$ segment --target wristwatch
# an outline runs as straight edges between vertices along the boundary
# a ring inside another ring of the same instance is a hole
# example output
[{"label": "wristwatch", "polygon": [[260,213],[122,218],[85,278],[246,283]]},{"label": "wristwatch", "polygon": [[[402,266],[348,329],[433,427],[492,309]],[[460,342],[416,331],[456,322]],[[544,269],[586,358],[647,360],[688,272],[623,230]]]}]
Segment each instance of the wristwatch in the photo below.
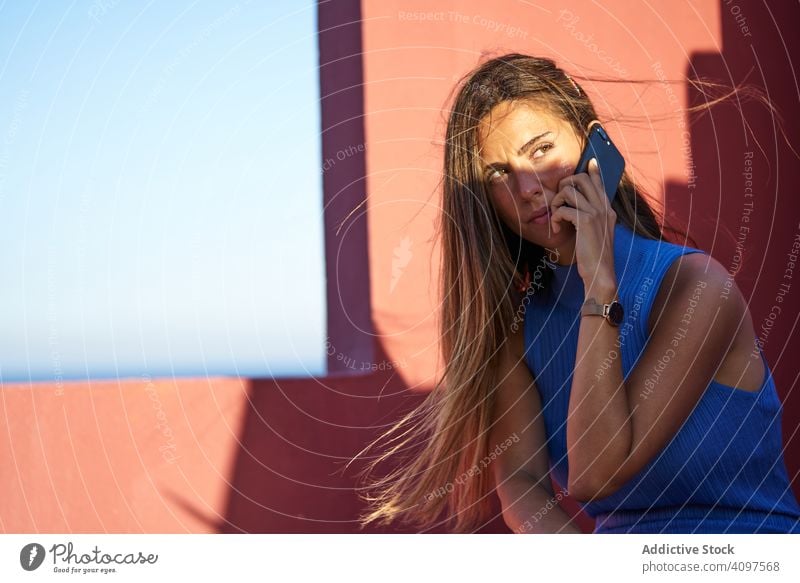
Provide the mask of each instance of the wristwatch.
[{"label": "wristwatch", "polygon": [[605,304],[599,304],[590,298],[582,305],[581,312],[581,316],[590,315],[596,315],[604,317],[612,326],[619,326],[622,322],[624,315],[624,311],[621,303],[615,300]]}]

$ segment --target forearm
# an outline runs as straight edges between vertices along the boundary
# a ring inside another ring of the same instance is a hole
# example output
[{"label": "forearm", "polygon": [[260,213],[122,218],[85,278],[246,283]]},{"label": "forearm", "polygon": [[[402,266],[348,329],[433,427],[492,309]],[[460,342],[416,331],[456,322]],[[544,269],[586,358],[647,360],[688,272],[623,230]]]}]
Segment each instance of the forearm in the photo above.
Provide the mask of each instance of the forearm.
[{"label": "forearm", "polygon": [[[632,418],[623,379],[618,328],[610,325],[604,318],[596,316],[583,316],[580,320],[575,369],[572,382],[567,425],[567,444],[570,473],[569,491],[579,498],[587,498],[586,494],[603,487],[620,467],[631,451],[632,437]],[[586,299],[593,298],[599,303],[607,303],[617,298],[617,285],[613,284],[588,286],[585,292]]]},{"label": "forearm", "polygon": [[537,484],[532,478],[519,476],[508,479],[498,491],[503,510],[504,521],[515,534],[536,533],[577,534],[583,533],[572,521],[570,517],[558,504],[562,496],[556,496],[545,486],[541,483]]}]

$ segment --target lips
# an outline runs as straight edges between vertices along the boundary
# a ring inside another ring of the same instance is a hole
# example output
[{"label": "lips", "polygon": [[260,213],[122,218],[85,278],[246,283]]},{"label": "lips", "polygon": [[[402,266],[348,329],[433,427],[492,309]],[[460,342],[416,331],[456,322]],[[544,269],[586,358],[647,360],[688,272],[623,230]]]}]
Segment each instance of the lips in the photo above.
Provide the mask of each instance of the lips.
[{"label": "lips", "polygon": [[545,217],[548,213],[548,208],[545,206],[538,210],[529,218],[527,222],[531,222],[538,218]]}]

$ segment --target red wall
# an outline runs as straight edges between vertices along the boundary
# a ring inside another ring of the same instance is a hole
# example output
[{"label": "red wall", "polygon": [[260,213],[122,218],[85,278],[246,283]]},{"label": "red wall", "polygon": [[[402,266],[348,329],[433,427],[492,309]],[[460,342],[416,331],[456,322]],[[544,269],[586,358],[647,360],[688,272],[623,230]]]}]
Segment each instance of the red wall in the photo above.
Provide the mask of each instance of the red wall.
[{"label": "red wall", "polygon": [[[327,111],[326,129],[350,107],[364,112],[360,126],[324,143],[328,153],[363,142],[363,157],[326,180],[326,200],[332,200],[340,184],[355,184],[358,197],[367,194],[362,239],[327,237],[328,252],[342,244],[366,249],[365,269],[369,274],[368,298],[351,285],[344,304],[367,306],[373,354],[358,344],[337,349],[345,356],[386,369],[360,376],[282,380],[219,378],[136,380],[65,384],[4,385],[0,445],[0,531],[13,532],[356,532],[354,518],[360,506],[354,491],[356,467],[341,473],[344,463],[372,437],[415,404],[430,387],[438,370],[436,340],[438,247],[432,239],[447,101],[455,79],[475,65],[482,53],[516,51],[551,56],[575,74],[654,79],[660,70],[670,80],[694,73],[762,85],[785,116],[780,125],[790,136],[800,135],[797,86],[790,63],[798,42],[788,24],[800,21],[797,4],[767,5],[759,2],[705,3],[570,2],[568,14],[558,3],[406,1],[361,2],[340,2],[347,20],[360,26],[349,46],[327,26],[335,17],[321,9],[321,59],[335,50],[361,54],[355,76],[340,83],[363,89]],[[748,104],[744,112],[755,134],[745,134],[741,115],[729,104],[687,127],[682,116],[662,116],[673,107],[670,90],[681,106],[698,97],[681,86],[583,83],[604,112],[629,116],[609,127],[639,179],[665,204],[668,216],[688,228],[698,244],[732,269],[744,208],[744,152],[753,151],[754,205],[736,281],[746,296],[785,407],[783,421],[787,464],[791,477],[800,472],[800,396],[796,390],[798,367],[790,359],[800,348],[793,331],[798,315],[796,282],[768,334],[763,330],[787,267],[787,254],[799,228],[794,196],[800,184],[800,168],[763,110]],[[339,223],[353,205],[327,208],[326,226]],[[332,318],[330,333],[349,338],[348,318]],[[354,275],[328,267],[329,290]],[[323,94],[342,77],[322,67]],[[485,528],[488,533],[507,531],[499,518]]]}]

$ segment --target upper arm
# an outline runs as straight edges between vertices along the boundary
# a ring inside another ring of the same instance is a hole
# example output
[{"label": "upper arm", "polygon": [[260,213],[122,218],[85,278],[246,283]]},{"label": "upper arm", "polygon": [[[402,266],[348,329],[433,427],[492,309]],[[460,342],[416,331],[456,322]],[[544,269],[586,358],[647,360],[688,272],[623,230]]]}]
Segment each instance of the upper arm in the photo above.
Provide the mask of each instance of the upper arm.
[{"label": "upper arm", "polygon": [[746,303],[735,285],[729,286],[729,275],[721,264],[708,255],[697,253],[680,256],[670,267],[661,284],[653,309],[658,311],[658,317],[652,321],[652,332],[639,359],[624,381],[632,422],[632,441],[630,454],[611,479],[594,495],[601,497],[611,494],[643,468],[672,439],[693,409],[730,349],[740,325],[747,314]]},{"label": "upper arm", "polygon": [[549,481],[549,465],[546,443],[546,433],[542,414],[540,397],[532,375],[524,359],[523,332],[521,328],[511,333],[500,351],[498,384],[493,398],[492,421],[488,437],[488,451],[492,452],[501,443],[511,443],[492,462],[494,479],[499,490],[509,478],[520,473],[531,478],[552,493],[552,487]]}]

